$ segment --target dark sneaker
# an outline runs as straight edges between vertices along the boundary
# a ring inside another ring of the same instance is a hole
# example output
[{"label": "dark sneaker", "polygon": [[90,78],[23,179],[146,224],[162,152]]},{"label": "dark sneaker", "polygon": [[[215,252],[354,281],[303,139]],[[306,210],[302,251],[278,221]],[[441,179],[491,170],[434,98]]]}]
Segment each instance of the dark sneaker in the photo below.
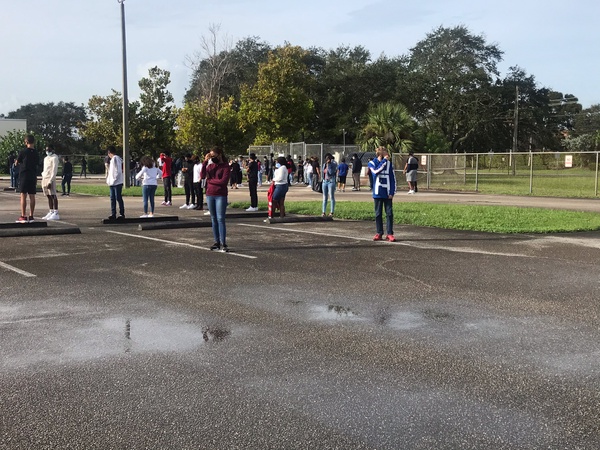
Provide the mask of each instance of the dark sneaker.
[{"label": "dark sneaker", "polygon": [[16,221],[18,223],[28,223],[28,218],[24,216],[20,216]]},{"label": "dark sneaker", "polygon": [[225,253],[229,252],[229,250],[228,246],[224,244],[222,247],[221,251],[223,252],[227,252]]},{"label": "dark sneaker", "polygon": [[108,218],[108,220],[116,220],[116,216],[112,215],[111,214]]},{"label": "dark sneaker", "polygon": [[117,220],[121,220],[125,219],[125,216],[123,215],[119,215],[117,218]]},{"label": "dark sneaker", "polygon": [[28,222],[31,223],[35,222],[35,220],[33,216],[29,216],[28,218]]},{"label": "dark sneaker", "polygon": [[373,241],[378,241],[382,240],[382,235],[378,233],[373,237]]},{"label": "dark sneaker", "polygon": [[220,248],[220,243],[214,243],[210,248],[211,251],[219,250]]}]

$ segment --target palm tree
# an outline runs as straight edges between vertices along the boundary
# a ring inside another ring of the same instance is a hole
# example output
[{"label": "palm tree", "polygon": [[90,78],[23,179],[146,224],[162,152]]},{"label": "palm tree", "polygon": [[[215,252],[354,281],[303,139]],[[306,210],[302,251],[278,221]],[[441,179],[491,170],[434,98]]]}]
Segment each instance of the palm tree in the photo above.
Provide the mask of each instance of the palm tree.
[{"label": "palm tree", "polygon": [[412,139],[415,126],[415,122],[409,113],[406,107],[399,103],[387,102],[377,104],[372,106],[367,114],[367,123],[361,132],[360,139],[365,150],[373,149],[382,146],[386,147],[389,151],[404,152],[408,152],[412,147],[414,143]]}]

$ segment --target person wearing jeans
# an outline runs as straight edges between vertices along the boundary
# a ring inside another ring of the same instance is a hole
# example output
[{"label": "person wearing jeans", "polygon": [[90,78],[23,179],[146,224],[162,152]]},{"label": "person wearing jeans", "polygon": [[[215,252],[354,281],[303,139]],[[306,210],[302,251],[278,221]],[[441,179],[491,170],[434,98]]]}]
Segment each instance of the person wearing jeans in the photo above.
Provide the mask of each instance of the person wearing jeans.
[{"label": "person wearing jeans", "polygon": [[106,181],[110,189],[110,196],[111,214],[108,218],[112,220],[117,219],[116,212],[116,204],[119,203],[119,214],[118,219],[124,219],[125,210],[122,196],[123,178],[123,160],[116,154],[116,150],[114,146],[109,146],[108,151],[108,156],[110,160]]},{"label": "person wearing jeans", "polygon": [[229,251],[226,239],[226,229],[225,218],[227,203],[228,188],[227,187],[231,173],[231,169],[220,148],[215,147],[205,156],[201,171],[201,178],[206,180],[206,198],[210,214],[214,239],[214,244],[209,248],[212,250],[219,250],[225,252]]},{"label": "person wearing jeans", "polygon": [[[136,180],[141,180],[142,184],[143,206],[144,213],[141,217],[142,218],[154,217],[155,201],[155,193],[157,189],[158,178],[160,178],[161,170],[156,167],[153,159],[148,156],[143,156],[140,160],[140,164],[142,165],[142,169],[136,174]],[[150,203],[150,212],[148,209],[148,203]]]},{"label": "person wearing jeans", "polygon": [[369,166],[373,179],[373,189],[372,193],[374,201],[374,207],[376,227],[376,234],[372,240],[377,241],[382,240],[383,228],[382,210],[385,208],[386,216],[386,229],[387,233],[386,240],[392,242],[396,241],[393,232],[393,197],[396,191],[396,181],[392,165],[388,158],[388,151],[383,147],[379,147],[376,151],[376,158],[369,162]]},{"label": "person wearing jeans", "polygon": [[336,175],[338,166],[333,156],[328,152],[325,156],[325,162],[322,168],[323,178],[322,187],[323,193],[322,214],[323,218],[325,216],[328,199],[330,196],[331,200],[329,217],[333,217],[335,209],[335,199]]}]

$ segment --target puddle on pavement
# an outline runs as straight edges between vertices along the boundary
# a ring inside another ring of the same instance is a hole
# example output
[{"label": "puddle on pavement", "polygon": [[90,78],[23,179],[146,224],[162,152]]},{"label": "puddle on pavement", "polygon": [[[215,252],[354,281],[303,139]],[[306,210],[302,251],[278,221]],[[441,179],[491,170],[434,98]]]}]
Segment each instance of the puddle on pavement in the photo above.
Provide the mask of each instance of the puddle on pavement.
[{"label": "puddle on pavement", "polygon": [[224,341],[232,336],[232,330],[227,327],[216,325],[204,325],[190,321],[183,316],[160,313],[153,317],[121,317],[99,318],[92,316],[75,316],[47,317],[34,321],[29,318],[24,320],[14,320],[3,324],[3,335],[8,337],[0,350],[0,368],[9,369],[41,363],[64,363],[70,361],[83,361],[123,354],[134,354],[156,352],[168,353],[172,352],[179,353],[193,351],[210,344]]},{"label": "puddle on pavement", "polygon": [[330,305],[324,306],[321,305],[317,306],[313,306],[309,309],[309,313],[313,319],[326,321],[339,320],[363,320],[358,313],[354,311],[350,308],[339,305]]}]

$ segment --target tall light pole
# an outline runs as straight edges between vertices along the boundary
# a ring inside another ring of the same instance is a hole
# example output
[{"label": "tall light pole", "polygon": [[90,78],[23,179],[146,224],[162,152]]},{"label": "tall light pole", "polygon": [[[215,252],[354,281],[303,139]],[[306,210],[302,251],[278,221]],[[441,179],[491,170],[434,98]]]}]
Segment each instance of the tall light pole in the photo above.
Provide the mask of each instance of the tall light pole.
[{"label": "tall light pole", "polygon": [[346,130],[344,129],[342,129],[343,137],[343,152],[345,158],[346,154],[345,156],[346,147]]},{"label": "tall light pole", "polygon": [[122,39],[122,60],[123,82],[123,158],[125,185],[126,188],[130,187],[130,179],[129,162],[130,158],[129,153],[129,142],[128,119],[128,101],[127,78],[126,38],[124,0],[117,0],[121,7],[121,17]]}]

